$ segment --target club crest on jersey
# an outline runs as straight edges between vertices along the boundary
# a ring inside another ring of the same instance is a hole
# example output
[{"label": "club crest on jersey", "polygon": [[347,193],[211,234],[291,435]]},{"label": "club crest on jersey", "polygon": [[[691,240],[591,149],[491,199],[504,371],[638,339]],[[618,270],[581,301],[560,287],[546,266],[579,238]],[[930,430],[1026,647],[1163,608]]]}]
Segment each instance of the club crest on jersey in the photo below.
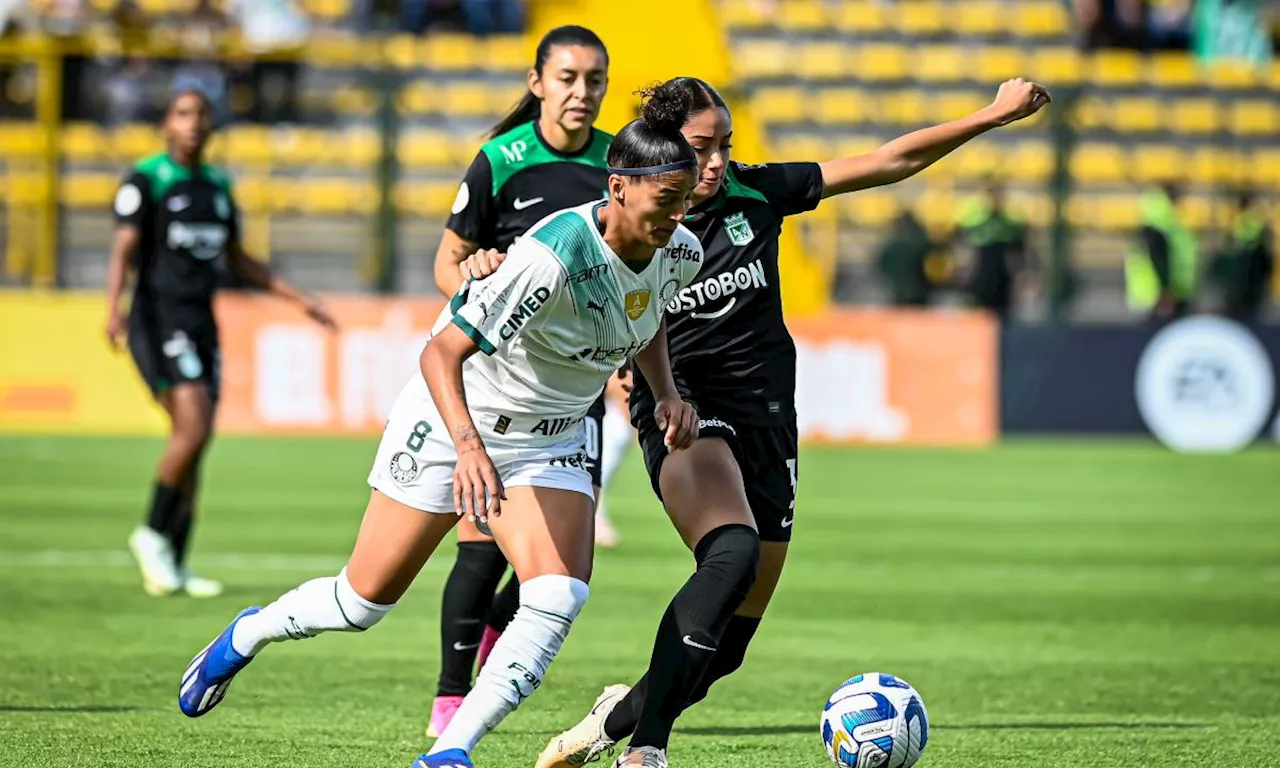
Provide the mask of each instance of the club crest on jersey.
[{"label": "club crest on jersey", "polygon": [[225,221],[231,218],[232,211],[230,201],[226,194],[220,193],[215,196],[214,201],[215,212],[218,218]]},{"label": "club crest on jersey", "polygon": [[395,482],[402,485],[406,485],[413,482],[420,472],[421,468],[413,454],[403,451],[399,451],[392,456],[389,465],[389,473]]},{"label": "club crest on jersey", "polygon": [[727,233],[732,243],[737,246],[745,246],[754,240],[754,233],[744,213],[740,212],[724,218],[724,225]]},{"label": "club crest on jersey", "polygon": [[633,321],[638,320],[645,312],[650,305],[651,292],[647,289],[639,289],[625,294],[625,308],[627,316]]}]

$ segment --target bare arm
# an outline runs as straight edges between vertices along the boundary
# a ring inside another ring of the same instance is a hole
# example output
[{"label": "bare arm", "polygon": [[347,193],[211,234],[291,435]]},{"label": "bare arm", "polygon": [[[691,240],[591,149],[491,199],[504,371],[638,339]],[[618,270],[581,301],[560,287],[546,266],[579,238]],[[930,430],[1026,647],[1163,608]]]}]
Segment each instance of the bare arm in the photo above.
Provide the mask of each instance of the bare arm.
[{"label": "bare arm", "polygon": [[250,256],[246,253],[241,242],[237,239],[229,243],[227,248],[228,264],[231,271],[253,287],[264,290],[289,300],[301,307],[312,319],[331,330],[336,329],[336,323],[319,300],[306,294],[282,278],[272,273],[270,269],[265,263]]},{"label": "bare arm", "polygon": [[666,431],[665,442],[669,451],[687,448],[698,436],[698,417],[693,408],[681,400],[674,381],[668,352],[667,327],[665,316],[655,336],[646,347],[637,354],[634,359],[651,388],[656,402],[655,419],[657,426]]},{"label": "bare arm", "polygon": [[871,153],[821,163],[824,198],[868,188],[896,183],[918,173],[972,139],[990,130],[1030,116],[1050,102],[1051,98],[1047,90],[1039,85],[1019,78],[1002,84],[992,104],[966,117],[906,134],[883,145]]},{"label": "bare arm", "polygon": [[479,350],[478,345],[464,332],[454,324],[450,324],[426,344],[420,356],[420,369],[436,406],[447,425],[459,456],[471,451],[485,449],[468,409],[463,380],[463,362]]},{"label": "bare arm", "polygon": [[446,296],[456,295],[464,280],[463,273],[459,265],[479,249],[478,243],[463,238],[451,230],[445,228],[436,256],[434,266],[434,275],[437,288]]},{"label": "bare arm", "polygon": [[110,252],[107,274],[106,287],[107,315],[106,335],[113,348],[119,348],[120,342],[124,334],[124,318],[120,306],[120,302],[127,278],[129,257],[135,252],[140,241],[140,233],[138,228],[131,224],[121,224],[116,229]]},{"label": "bare arm", "polygon": [[667,339],[667,324],[664,317],[655,336],[645,348],[636,354],[634,359],[652,390],[655,400],[678,396],[670,363]]},{"label": "bare arm", "polygon": [[500,502],[505,496],[500,477],[487,453],[468,409],[463,378],[463,362],[479,350],[478,344],[456,325],[451,323],[427,343],[420,357],[420,369],[436,407],[449,430],[457,455],[454,476],[454,500],[456,513],[482,522],[501,514]]}]

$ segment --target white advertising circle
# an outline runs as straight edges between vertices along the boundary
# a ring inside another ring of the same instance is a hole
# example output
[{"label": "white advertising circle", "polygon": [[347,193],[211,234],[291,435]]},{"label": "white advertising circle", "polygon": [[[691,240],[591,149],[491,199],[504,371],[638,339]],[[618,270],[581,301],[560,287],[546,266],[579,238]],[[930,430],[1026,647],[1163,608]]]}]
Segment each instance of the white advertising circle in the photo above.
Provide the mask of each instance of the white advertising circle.
[{"label": "white advertising circle", "polygon": [[1226,453],[1244,448],[1262,432],[1271,411],[1276,380],[1267,352],[1250,331],[1235,322],[1216,317],[1196,317],[1177,321],[1158,332],[1143,351],[1137,366],[1135,389],[1138,408],[1147,427],[1166,446],[1178,452]]}]

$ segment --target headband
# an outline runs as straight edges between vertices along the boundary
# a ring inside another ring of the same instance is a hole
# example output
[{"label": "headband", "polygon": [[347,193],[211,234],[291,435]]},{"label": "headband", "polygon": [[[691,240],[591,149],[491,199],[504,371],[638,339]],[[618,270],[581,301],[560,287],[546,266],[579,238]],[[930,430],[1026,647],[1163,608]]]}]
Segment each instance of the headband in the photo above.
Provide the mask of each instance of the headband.
[{"label": "headband", "polygon": [[669,172],[696,168],[697,160],[688,159],[659,165],[634,168],[624,168],[608,167],[609,173],[624,176],[635,176],[654,175]]}]

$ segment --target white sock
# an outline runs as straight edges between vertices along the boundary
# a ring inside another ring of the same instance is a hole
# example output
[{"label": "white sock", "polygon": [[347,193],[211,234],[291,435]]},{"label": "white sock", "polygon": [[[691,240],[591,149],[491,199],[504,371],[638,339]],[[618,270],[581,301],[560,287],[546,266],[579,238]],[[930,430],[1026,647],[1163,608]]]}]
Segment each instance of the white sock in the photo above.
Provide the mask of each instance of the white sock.
[{"label": "white sock", "polygon": [[271,642],[306,639],[328,631],[364,631],[379,622],[394,606],[374,603],[364,599],[350,586],[345,567],[337,576],[314,579],[283,595],[257,613],[242,619],[236,624],[231,641],[236,652],[246,656],[254,655]]},{"label": "white sock", "polygon": [[585,582],[564,575],[543,575],[521,584],[521,605],[508,627],[496,644],[473,689],[466,697],[445,731],[432,747],[429,753],[434,754],[450,749],[461,749],[469,755],[482,737],[494,728],[540,686],[545,673],[566,639],[571,626],[588,599],[589,587]]},{"label": "white sock", "polygon": [[602,423],[601,432],[601,458],[602,488],[607,488],[611,478],[623,461],[628,450],[635,441],[634,433],[626,410],[621,406],[609,401]]}]

